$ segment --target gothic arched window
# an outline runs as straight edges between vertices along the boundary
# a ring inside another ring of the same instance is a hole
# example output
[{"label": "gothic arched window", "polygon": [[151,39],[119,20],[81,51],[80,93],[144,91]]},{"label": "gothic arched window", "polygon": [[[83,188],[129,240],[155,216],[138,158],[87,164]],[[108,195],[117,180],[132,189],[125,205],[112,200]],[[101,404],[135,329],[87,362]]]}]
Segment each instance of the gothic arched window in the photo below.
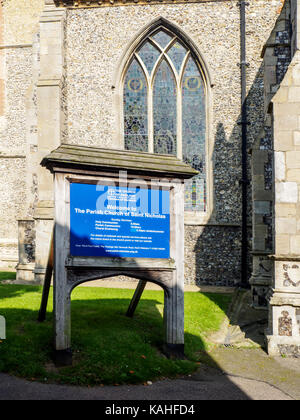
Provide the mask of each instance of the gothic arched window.
[{"label": "gothic arched window", "polygon": [[206,211],[206,113],[205,83],[200,65],[188,45],[171,31],[165,28],[159,28],[150,33],[135,50],[130,59],[125,73],[123,89],[124,141],[125,149],[154,153],[175,155],[199,171],[198,175],[185,187],[185,211]]}]

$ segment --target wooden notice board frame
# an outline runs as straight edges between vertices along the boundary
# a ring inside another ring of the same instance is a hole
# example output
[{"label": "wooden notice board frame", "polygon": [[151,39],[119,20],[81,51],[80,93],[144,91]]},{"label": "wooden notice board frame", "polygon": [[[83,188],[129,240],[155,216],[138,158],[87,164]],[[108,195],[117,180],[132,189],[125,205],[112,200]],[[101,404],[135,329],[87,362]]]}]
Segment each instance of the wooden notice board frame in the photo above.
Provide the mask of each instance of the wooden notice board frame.
[{"label": "wooden notice board frame", "polygon": [[[88,281],[109,278],[121,275],[138,279],[139,282],[126,315],[132,317],[148,280],[161,286],[164,291],[164,307],[165,351],[169,356],[183,358],[184,354],[184,185],[183,180],[191,177],[198,173],[175,157],[124,151],[108,151],[101,149],[62,145],[41,162],[54,174],[54,193],[55,209],[54,232],[45,281],[39,320],[44,321],[53,266],[54,304],[54,338],[55,360],[58,365],[72,364],[71,337],[71,292],[78,285]],[[140,187],[170,189],[170,258],[138,258],[83,256],[71,256],[70,251],[70,184],[75,182],[84,184],[127,185],[133,182]]]}]

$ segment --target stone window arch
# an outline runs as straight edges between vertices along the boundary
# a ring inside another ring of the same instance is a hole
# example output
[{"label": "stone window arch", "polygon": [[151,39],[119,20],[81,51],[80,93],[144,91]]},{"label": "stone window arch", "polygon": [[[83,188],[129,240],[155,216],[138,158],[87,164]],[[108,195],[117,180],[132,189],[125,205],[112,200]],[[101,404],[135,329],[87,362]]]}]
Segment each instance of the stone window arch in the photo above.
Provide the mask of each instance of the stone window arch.
[{"label": "stone window arch", "polygon": [[[187,38],[173,26],[161,19],[141,35],[130,50],[123,65],[119,95],[121,107],[120,118],[120,129],[121,146],[128,150],[164,154],[173,154],[186,162],[199,171],[199,175],[193,178],[185,187],[185,211],[190,214],[201,215],[206,219],[210,205],[209,200],[212,194],[208,192],[209,177],[208,128],[208,73],[203,67],[203,61]],[[191,221],[196,223],[198,220],[192,216]]]}]

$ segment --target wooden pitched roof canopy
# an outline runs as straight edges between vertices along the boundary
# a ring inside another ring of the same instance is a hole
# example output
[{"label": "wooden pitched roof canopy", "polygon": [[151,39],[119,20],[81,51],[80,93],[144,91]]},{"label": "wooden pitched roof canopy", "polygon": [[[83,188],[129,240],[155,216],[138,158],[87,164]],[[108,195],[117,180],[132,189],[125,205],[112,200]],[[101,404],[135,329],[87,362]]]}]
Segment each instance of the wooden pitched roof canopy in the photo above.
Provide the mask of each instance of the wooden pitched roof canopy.
[{"label": "wooden pitched roof canopy", "polygon": [[150,175],[179,178],[190,178],[199,172],[173,155],[163,155],[124,150],[104,149],[100,148],[75,145],[71,145],[63,144],[48,155],[42,160],[41,165],[54,172],[56,168],[67,168],[72,169],[84,168],[90,171],[106,171],[110,172],[120,170],[126,170],[131,173],[143,175]]}]

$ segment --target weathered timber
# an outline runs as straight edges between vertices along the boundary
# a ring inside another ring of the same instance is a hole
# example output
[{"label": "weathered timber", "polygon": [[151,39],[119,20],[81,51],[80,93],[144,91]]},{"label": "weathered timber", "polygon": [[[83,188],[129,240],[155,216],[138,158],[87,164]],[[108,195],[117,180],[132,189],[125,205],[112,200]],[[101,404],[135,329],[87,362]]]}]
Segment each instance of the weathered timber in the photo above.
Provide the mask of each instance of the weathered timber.
[{"label": "weathered timber", "polygon": [[[54,360],[59,365],[72,364],[71,339],[71,291],[80,284],[89,281],[122,275],[139,279],[139,283],[127,312],[127,316],[133,316],[148,280],[159,285],[164,289],[164,321],[166,354],[170,357],[183,357],[184,342],[184,246],[182,238],[184,237],[184,179],[193,177],[198,172],[174,156],[116,150],[107,150],[84,146],[62,145],[43,159],[42,165],[54,173],[55,216],[54,239],[54,314],[55,344]],[[70,221],[70,185],[74,183],[107,185],[114,184],[119,175],[121,185],[129,188],[132,182],[139,186],[143,179],[143,188],[169,190],[170,209],[169,214],[170,225],[168,241],[170,252],[168,258],[153,258],[147,257],[133,258],[98,256],[71,256],[70,237],[71,226]],[[43,320],[48,293],[45,287],[43,307],[40,315]],[[119,173],[123,171],[129,176],[124,180]]]},{"label": "weathered timber", "polygon": [[46,317],[46,312],[49,295],[50,288],[53,270],[53,236],[52,236],[50,245],[50,249],[48,261],[46,270],[44,283],[43,287],[43,291],[41,305],[39,312],[38,318],[38,322],[42,322],[45,321]]},{"label": "weathered timber", "polygon": [[41,164],[51,170],[58,162],[61,167],[77,168],[75,167],[87,167],[94,170],[99,170],[99,168],[104,168],[109,171],[126,170],[135,173],[143,174],[164,175],[166,178],[171,176],[175,178],[189,178],[199,173],[198,172],[175,156],[167,155],[158,155],[147,153],[140,153],[124,150],[110,150],[81,146],[65,145],[63,144],[44,158]]},{"label": "weathered timber", "polygon": [[139,302],[143,292],[147,283],[148,282],[144,281],[140,280],[134,294],[126,314],[126,316],[131,317],[133,317],[135,310]]},{"label": "weathered timber", "polygon": [[130,269],[143,270],[147,269],[166,270],[172,270],[176,269],[175,262],[173,259],[156,259],[154,260],[150,258],[134,258],[102,257],[79,257],[69,256],[66,260],[65,266],[69,268],[76,267],[87,267],[108,268],[112,268],[116,269],[116,267],[121,270],[126,269]]}]

